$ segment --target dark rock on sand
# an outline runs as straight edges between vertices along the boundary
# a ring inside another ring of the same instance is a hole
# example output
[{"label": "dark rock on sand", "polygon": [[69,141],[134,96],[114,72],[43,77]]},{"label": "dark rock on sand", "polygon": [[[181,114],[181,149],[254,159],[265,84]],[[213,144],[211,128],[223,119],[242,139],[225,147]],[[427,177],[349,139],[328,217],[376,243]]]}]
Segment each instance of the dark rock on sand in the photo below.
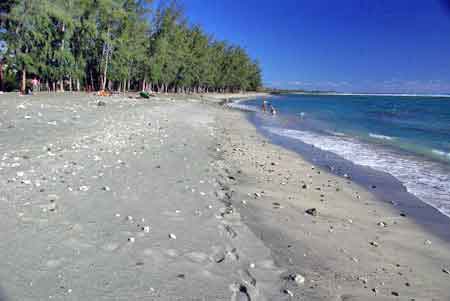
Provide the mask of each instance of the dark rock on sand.
[{"label": "dark rock on sand", "polygon": [[305,210],[305,214],[306,213],[312,216],[317,216],[318,213],[316,208],[312,208]]}]

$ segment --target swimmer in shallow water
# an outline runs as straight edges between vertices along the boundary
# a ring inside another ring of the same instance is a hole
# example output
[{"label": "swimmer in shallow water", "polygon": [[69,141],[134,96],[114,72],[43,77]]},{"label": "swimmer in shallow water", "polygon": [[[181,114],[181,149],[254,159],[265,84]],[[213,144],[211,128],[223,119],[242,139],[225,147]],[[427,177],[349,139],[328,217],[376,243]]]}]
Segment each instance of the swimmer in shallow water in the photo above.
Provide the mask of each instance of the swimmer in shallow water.
[{"label": "swimmer in shallow water", "polygon": [[271,103],[270,105],[270,112],[272,115],[276,115],[277,113],[277,112],[273,105]]}]

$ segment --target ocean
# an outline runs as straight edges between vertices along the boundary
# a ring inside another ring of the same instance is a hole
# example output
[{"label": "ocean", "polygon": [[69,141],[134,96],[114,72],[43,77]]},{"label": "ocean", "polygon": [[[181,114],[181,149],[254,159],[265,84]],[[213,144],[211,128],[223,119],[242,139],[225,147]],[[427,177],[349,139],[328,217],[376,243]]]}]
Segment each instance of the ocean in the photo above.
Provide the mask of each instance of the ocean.
[{"label": "ocean", "polygon": [[[382,186],[395,179],[411,194],[450,217],[450,97],[404,96],[312,95],[292,95],[273,96],[266,99],[277,109],[277,116],[261,113],[262,99],[232,103],[233,107],[254,112],[249,114],[249,118],[261,132],[276,142],[299,152],[307,158],[341,176],[358,177],[366,177],[361,181],[370,187],[375,183]],[[369,177],[360,174],[375,174]],[[386,190],[399,190],[392,187]],[[384,195],[389,198],[389,192]]]}]

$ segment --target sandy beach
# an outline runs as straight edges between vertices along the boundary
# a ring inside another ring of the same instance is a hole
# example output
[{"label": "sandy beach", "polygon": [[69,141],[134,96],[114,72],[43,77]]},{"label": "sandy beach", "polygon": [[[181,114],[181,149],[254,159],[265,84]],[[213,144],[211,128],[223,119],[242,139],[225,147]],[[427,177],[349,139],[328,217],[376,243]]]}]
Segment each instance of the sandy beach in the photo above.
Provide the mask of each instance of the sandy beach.
[{"label": "sandy beach", "polygon": [[0,236],[0,300],[326,300],[450,300],[450,243],[441,239],[388,203],[377,200],[372,194],[348,180],[330,174],[308,163],[295,153],[269,143],[247,120],[244,113],[221,106],[223,99],[262,95],[164,96],[136,100],[122,95],[101,98],[83,93],[49,94],[43,93],[35,96],[0,95]]}]

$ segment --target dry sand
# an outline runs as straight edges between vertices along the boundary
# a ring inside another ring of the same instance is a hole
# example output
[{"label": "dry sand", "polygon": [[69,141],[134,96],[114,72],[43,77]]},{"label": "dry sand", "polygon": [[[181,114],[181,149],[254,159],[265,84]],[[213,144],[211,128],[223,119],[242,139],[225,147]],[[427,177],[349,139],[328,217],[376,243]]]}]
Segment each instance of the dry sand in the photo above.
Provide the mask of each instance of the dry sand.
[{"label": "dry sand", "polygon": [[[0,300],[318,300],[449,300],[450,296],[450,259],[449,244],[433,236],[389,205],[378,201],[367,192],[344,179],[338,178],[312,167],[296,154],[267,143],[247,121],[242,113],[187,97],[168,97],[136,100],[121,96],[102,98],[106,105],[98,106],[99,98],[82,94],[45,94],[21,97],[11,94],[0,95],[0,257]],[[317,208],[317,216],[305,215],[305,209]]]}]

